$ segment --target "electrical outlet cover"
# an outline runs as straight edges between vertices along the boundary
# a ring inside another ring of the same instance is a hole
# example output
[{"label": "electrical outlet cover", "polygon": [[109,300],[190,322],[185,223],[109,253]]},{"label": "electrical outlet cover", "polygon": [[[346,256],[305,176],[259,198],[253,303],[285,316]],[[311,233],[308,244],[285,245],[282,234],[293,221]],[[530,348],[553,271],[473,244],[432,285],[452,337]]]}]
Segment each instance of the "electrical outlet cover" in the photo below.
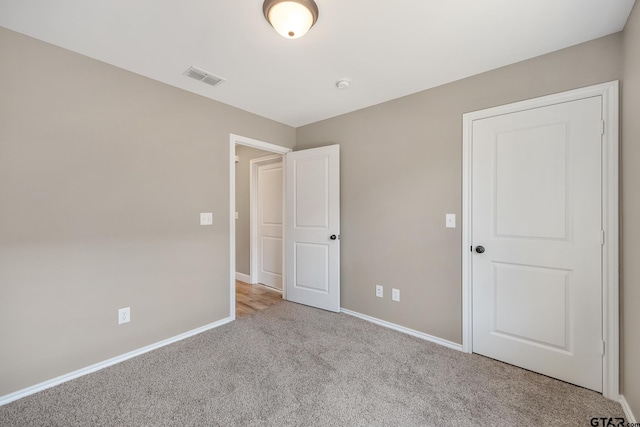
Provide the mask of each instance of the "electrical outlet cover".
[{"label": "electrical outlet cover", "polygon": [[376,297],[383,298],[383,286],[381,285],[376,285]]},{"label": "electrical outlet cover", "polygon": [[126,307],[128,308],[123,308],[118,310],[118,324],[121,324],[130,322],[130,307]]}]

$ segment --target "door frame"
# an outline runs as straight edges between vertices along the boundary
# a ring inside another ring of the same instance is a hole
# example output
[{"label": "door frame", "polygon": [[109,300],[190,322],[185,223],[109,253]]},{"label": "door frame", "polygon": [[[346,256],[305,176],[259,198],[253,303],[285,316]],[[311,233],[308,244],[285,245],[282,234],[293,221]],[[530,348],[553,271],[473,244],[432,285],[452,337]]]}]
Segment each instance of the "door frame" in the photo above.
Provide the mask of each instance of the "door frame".
[{"label": "door frame", "polygon": [[[258,217],[258,170],[259,166],[273,162],[278,159],[282,162],[283,176],[282,182],[283,200],[283,209],[286,207],[285,194],[284,155],[277,154],[267,156],[250,160],[250,279],[252,284],[258,283],[258,227],[257,223]],[[283,237],[284,235],[284,226],[285,212],[283,211]],[[283,282],[283,292],[285,287]],[[283,247],[284,245],[284,237],[283,239]]]},{"label": "door frame", "polygon": [[[294,150],[290,148],[234,134],[230,134],[229,147],[229,180],[230,184],[229,197],[229,258],[230,258],[229,285],[230,293],[229,298],[230,302],[229,313],[229,317],[232,321],[236,319],[236,313],[235,306],[236,302],[235,293],[236,267],[236,234],[235,229],[236,225],[235,214],[236,205],[235,172],[235,149],[236,145],[243,145],[283,155]],[[283,247],[283,282],[285,279],[285,261],[284,244]],[[286,171],[283,168],[283,184],[285,181],[285,175]],[[286,296],[283,285],[283,298],[286,298]],[[283,196],[283,210],[285,207],[285,199]],[[283,218],[283,227],[285,226],[284,222],[285,218]],[[283,241],[285,237],[283,229]]]},{"label": "door frame", "polygon": [[603,359],[603,397],[618,401],[620,397],[619,384],[619,128],[619,81],[612,81],[601,84],[463,114],[463,153],[462,246],[462,348],[465,353],[472,353],[473,348],[472,285],[472,253],[470,249],[472,245],[472,195],[473,190],[472,173],[472,127],[473,121],[500,115],[598,96],[602,96],[604,128],[602,140],[602,225],[604,232],[604,243],[602,247],[602,334],[605,345]]}]

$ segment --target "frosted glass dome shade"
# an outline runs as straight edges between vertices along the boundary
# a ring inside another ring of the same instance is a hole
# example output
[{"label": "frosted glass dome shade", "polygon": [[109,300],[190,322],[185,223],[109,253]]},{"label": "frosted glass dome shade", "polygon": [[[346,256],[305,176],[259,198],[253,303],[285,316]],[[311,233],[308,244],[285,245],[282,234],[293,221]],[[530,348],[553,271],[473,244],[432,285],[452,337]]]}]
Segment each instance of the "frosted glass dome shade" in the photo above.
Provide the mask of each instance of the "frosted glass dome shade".
[{"label": "frosted glass dome shade", "polygon": [[313,1],[271,1],[267,0],[264,4],[263,9],[266,17],[269,22],[279,34],[286,38],[293,39],[303,36],[314,24],[318,17],[317,7]]}]

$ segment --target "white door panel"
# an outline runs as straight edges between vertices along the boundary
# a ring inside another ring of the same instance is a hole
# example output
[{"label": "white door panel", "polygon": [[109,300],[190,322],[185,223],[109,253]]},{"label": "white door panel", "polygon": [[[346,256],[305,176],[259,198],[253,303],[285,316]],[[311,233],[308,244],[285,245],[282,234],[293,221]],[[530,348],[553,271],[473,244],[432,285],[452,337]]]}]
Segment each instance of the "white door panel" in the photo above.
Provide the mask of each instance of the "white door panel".
[{"label": "white door panel", "polygon": [[473,255],[473,351],[494,358],[598,391],[602,391],[601,236],[602,223],[601,204],[601,96],[477,120],[473,124],[473,209],[472,231],[474,248],[482,245],[487,251]]},{"label": "white door panel", "polygon": [[257,168],[257,189],[258,193],[257,220],[258,243],[257,254],[257,264],[258,282],[282,290],[282,279],[283,227],[283,196],[282,192],[283,186],[283,170],[282,159],[276,159],[263,164],[259,164]]},{"label": "white door panel", "polygon": [[340,268],[339,161],[339,145],[330,146],[287,153],[287,215],[286,264],[287,272],[286,294],[288,300],[336,312],[340,311]]},{"label": "white door panel", "polygon": [[294,226],[299,230],[327,230],[329,226],[329,205],[328,201],[329,185],[329,158],[324,156],[305,159],[299,159],[294,161],[295,199]]},{"label": "white door panel", "polygon": [[295,261],[294,269],[297,276],[294,286],[303,290],[314,291],[323,294],[328,294],[330,290],[328,272],[326,267],[329,263],[329,244],[323,244],[295,243],[294,255]]},{"label": "white door panel", "polygon": [[496,234],[500,236],[527,237],[566,238],[566,203],[567,145],[565,137],[567,131],[565,123],[543,125],[527,129],[502,132],[497,135],[496,150],[496,169],[495,173],[496,187]]}]

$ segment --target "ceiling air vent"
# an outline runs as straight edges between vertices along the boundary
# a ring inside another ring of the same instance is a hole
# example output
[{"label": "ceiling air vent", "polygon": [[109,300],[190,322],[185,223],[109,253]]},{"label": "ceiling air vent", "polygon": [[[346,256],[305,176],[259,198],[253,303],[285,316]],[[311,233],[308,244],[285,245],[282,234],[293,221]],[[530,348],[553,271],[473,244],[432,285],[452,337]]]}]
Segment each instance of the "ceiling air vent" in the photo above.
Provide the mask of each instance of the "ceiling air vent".
[{"label": "ceiling air vent", "polygon": [[225,81],[225,79],[198,68],[192,66],[184,72],[184,75],[200,81],[207,84],[212,86],[216,86]]}]

